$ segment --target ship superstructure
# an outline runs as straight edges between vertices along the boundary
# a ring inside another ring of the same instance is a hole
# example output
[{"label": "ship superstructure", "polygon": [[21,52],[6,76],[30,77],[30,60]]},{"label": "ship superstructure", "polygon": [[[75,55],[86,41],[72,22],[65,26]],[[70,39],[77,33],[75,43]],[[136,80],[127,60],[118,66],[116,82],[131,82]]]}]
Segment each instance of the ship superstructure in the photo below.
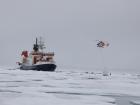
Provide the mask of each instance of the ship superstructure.
[{"label": "ship superstructure", "polygon": [[56,65],[54,59],[54,54],[55,56],[54,52],[44,52],[45,46],[44,42],[43,41],[41,36],[38,41],[38,38],[36,38],[36,42],[33,46],[33,51],[30,52],[30,53],[27,51],[22,51],[21,55],[22,57],[22,63],[19,63],[20,67],[20,69],[25,70],[35,70],[50,71],[54,71],[56,69]]}]

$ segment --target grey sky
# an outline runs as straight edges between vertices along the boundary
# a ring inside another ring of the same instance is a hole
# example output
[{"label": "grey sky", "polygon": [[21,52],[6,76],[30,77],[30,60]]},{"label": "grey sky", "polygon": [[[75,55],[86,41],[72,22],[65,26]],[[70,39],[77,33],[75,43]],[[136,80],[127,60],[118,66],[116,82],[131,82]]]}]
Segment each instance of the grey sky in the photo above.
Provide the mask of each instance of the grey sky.
[{"label": "grey sky", "polygon": [[[140,46],[140,35],[140,0],[0,0],[0,40],[1,54],[0,65],[15,65],[15,62],[20,59],[20,54],[23,49],[31,50],[34,41],[36,36],[42,36],[45,38],[47,46],[49,51],[55,51],[56,55],[56,61],[58,65],[63,66],[84,67],[91,68],[93,67],[100,68],[104,65],[109,68],[119,68],[140,69]],[[102,53],[96,46],[96,39],[106,40],[110,42],[110,47],[102,50]],[[104,57],[104,64],[100,63],[101,59],[101,52]]]}]

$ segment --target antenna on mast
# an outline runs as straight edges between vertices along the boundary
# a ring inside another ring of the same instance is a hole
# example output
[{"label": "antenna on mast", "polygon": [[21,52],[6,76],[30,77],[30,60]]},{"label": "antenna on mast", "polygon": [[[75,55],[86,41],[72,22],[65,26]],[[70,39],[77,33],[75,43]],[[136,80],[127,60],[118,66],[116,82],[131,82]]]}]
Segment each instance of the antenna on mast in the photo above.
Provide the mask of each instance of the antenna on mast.
[{"label": "antenna on mast", "polygon": [[45,41],[44,43],[43,37],[39,37],[39,49],[43,51],[43,49],[47,48],[45,46]]}]

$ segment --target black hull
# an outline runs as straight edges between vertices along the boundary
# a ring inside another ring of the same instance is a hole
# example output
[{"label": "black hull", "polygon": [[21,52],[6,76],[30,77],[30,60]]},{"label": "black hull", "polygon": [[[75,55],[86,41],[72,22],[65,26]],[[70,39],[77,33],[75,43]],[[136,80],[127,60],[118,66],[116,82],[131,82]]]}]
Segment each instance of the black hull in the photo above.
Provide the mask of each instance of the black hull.
[{"label": "black hull", "polygon": [[39,65],[30,65],[32,66],[25,65],[21,65],[20,69],[23,70],[31,70],[44,71],[55,71],[56,67],[56,65],[54,64],[41,64]]}]

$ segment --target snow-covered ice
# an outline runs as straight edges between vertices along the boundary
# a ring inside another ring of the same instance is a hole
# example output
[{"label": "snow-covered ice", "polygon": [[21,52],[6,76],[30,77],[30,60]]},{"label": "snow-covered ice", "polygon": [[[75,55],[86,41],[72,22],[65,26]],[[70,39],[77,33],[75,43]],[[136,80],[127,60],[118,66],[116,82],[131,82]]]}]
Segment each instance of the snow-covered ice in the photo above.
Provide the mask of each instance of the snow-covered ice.
[{"label": "snow-covered ice", "polygon": [[53,72],[33,71],[12,70],[4,69],[0,69],[0,105],[113,105],[117,104],[115,98],[109,96],[114,95],[121,96],[125,95],[134,96],[140,96],[140,75],[115,73],[110,76],[103,76],[101,72],[86,72],[82,71],[78,72],[78,70],[72,71],[65,70]]}]

